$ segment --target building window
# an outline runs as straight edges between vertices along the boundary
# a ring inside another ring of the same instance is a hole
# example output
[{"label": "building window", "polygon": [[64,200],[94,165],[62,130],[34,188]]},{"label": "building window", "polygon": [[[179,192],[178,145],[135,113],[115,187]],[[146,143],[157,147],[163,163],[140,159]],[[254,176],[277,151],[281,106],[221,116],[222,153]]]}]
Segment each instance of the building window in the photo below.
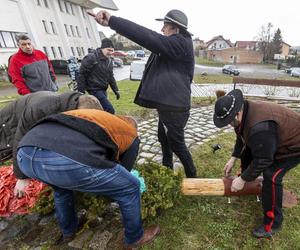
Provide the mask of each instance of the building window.
[{"label": "building window", "polygon": [[48,26],[45,20],[42,20],[43,26],[46,33],[50,33],[48,27]]},{"label": "building window", "polygon": [[81,57],[81,49],[78,47],[76,47],[78,56]]},{"label": "building window", "polygon": [[58,0],[59,7],[61,12],[64,12],[63,7],[61,0]]},{"label": "building window", "polygon": [[73,4],[70,3],[70,7],[72,15],[75,15],[73,7]]},{"label": "building window", "polygon": [[46,0],[44,0],[44,4],[46,8],[49,8],[48,1]]},{"label": "building window", "polygon": [[69,6],[68,5],[69,3],[65,1],[64,3],[66,12],[69,13]]},{"label": "building window", "polygon": [[51,47],[51,50],[54,58],[58,58],[57,57],[56,49],[53,47]]},{"label": "building window", "polygon": [[66,24],[64,24],[66,33],[69,37],[70,36],[69,29],[68,30],[68,25]]},{"label": "building window", "polygon": [[48,52],[47,47],[44,46],[43,48],[44,52],[47,56],[48,57],[49,57],[49,53]]},{"label": "building window", "polygon": [[82,55],[85,55],[85,51],[83,47],[81,47],[82,51]]},{"label": "building window", "polygon": [[75,52],[74,47],[71,47],[71,51],[73,56],[75,56]]},{"label": "building window", "polygon": [[39,6],[41,6],[41,4],[40,0],[36,0],[36,4]]},{"label": "building window", "polygon": [[89,30],[90,29],[86,28],[86,32],[89,39],[90,37]]},{"label": "building window", "polygon": [[61,58],[63,58],[63,51],[61,47],[58,47],[58,50]]},{"label": "building window", "polygon": [[53,34],[57,34],[54,22],[50,21],[51,26]]},{"label": "building window", "polygon": [[75,35],[76,36],[72,25],[70,25],[71,32],[74,38]]},{"label": "building window", "polygon": [[78,37],[80,37],[79,27],[78,26],[74,27],[76,28],[76,32]]},{"label": "building window", "polygon": [[17,46],[17,44],[14,38],[14,37],[16,33],[15,32],[11,32],[4,31],[0,32],[0,47],[12,48],[16,48]]},{"label": "building window", "polygon": [[83,18],[86,18],[86,12],[85,8],[81,7],[81,11],[82,11]]}]

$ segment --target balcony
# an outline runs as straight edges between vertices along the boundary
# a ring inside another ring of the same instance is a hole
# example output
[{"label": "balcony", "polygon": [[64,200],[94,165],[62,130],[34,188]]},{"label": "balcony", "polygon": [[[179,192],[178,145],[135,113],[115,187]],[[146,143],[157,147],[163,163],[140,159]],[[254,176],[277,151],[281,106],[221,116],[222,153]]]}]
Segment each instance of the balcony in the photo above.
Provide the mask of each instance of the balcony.
[{"label": "balcony", "polygon": [[113,10],[118,10],[118,8],[114,2],[112,1],[114,0],[68,0],[68,1],[81,6],[88,9],[99,8],[101,8]]}]

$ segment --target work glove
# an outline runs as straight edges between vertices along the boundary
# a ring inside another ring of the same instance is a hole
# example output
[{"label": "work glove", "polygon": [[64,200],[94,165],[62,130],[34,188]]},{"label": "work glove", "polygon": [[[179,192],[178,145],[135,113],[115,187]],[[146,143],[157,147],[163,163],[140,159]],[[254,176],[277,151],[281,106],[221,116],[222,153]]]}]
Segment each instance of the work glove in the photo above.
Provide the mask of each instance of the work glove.
[{"label": "work glove", "polygon": [[245,181],[240,177],[235,178],[232,182],[231,188],[231,192],[237,192],[243,189],[245,184]]},{"label": "work glove", "polygon": [[118,91],[115,92],[116,98],[118,101],[120,99],[120,95]]},{"label": "work glove", "polygon": [[15,186],[14,191],[14,195],[18,198],[22,198],[25,194],[25,190],[28,185],[29,185],[30,181],[30,179],[18,179]]}]

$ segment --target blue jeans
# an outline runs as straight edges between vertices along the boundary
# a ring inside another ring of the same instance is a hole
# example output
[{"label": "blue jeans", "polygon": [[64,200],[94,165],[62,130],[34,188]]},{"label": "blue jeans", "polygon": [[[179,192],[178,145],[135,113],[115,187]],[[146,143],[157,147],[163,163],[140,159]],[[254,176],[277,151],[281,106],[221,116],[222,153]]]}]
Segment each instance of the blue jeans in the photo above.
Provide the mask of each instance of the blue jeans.
[{"label": "blue jeans", "polygon": [[18,163],[22,172],[27,176],[41,181],[50,185],[54,188],[54,199],[57,218],[62,232],[65,236],[70,235],[76,231],[78,223],[74,202],[74,195],[73,191],[85,192],[108,197],[117,201],[120,207],[121,212],[125,229],[125,243],[130,244],[134,243],[142,237],[143,233],[141,215],[140,184],[137,178],[132,175],[121,165],[117,165],[113,168],[109,168],[105,169],[95,168],[81,164],[68,158],[54,152],[31,146],[19,148],[17,156]]},{"label": "blue jeans", "polygon": [[115,111],[111,103],[110,102],[107,97],[107,92],[105,91],[98,90],[94,91],[90,91],[90,94],[94,95],[100,102],[104,110],[104,111],[108,112],[112,114],[115,114]]}]

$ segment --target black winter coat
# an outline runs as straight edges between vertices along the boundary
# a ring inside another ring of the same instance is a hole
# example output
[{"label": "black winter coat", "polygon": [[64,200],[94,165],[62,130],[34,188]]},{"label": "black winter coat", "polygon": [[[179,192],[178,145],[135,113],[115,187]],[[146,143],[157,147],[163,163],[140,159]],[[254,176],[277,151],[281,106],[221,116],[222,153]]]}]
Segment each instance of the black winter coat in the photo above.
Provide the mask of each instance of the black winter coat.
[{"label": "black winter coat", "polygon": [[114,93],[118,92],[118,88],[113,74],[113,64],[111,59],[104,56],[101,50],[99,48],[84,57],[81,63],[79,74],[77,79],[78,85],[78,91],[84,93],[86,90],[90,93],[97,90],[106,91],[109,85],[110,85]]},{"label": "black winter coat", "polygon": [[191,85],[194,72],[194,57],[192,40],[190,34],[176,34],[169,36],[165,36],[125,19],[111,16],[109,23],[110,28],[114,29],[118,33],[124,36],[151,51],[152,53],[147,62],[142,80],[135,98],[135,103],[145,107],[152,108],[170,110],[188,110],[190,107]]},{"label": "black winter coat", "polygon": [[77,92],[69,92],[61,94],[56,94],[52,92],[44,91],[33,93],[22,97],[3,108],[0,112],[0,161],[2,162],[13,158],[14,172],[18,179],[23,179],[27,178],[20,170],[17,163],[17,148],[20,141],[25,134],[41,119],[49,115],[70,110],[76,109],[78,105],[78,99],[81,94]]}]

